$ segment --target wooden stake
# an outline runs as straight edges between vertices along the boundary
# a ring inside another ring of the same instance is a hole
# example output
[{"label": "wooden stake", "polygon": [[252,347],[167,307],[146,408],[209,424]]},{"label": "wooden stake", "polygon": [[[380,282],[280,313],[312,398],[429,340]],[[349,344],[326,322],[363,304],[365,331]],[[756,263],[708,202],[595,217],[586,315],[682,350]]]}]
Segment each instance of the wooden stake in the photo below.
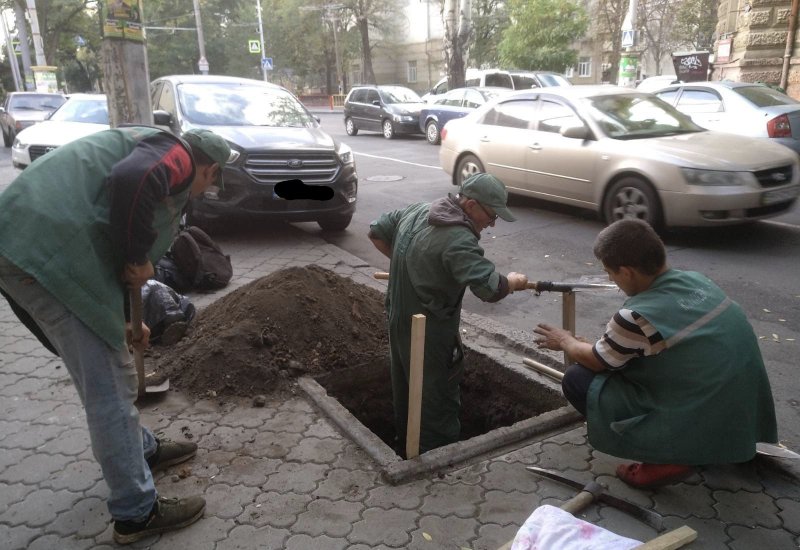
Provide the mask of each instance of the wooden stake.
[{"label": "wooden stake", "polygon": [[[576,328],[576,309],[575,292],[563,292],[562,295],[563,296],[562,311],[563,328],[574,335]],[[571,363],[571,359],[565,351],[564,353],[564,365],[568,367]]]},{"label": "wooden stake", "polygon": [[409,386],[406,449],[406,458],[410,459],[419,455],[419,445],[421,418],[421,406],[425,343],[425,334],[426,316],[421,314],[416,314],[412,317],[410,363]]}]

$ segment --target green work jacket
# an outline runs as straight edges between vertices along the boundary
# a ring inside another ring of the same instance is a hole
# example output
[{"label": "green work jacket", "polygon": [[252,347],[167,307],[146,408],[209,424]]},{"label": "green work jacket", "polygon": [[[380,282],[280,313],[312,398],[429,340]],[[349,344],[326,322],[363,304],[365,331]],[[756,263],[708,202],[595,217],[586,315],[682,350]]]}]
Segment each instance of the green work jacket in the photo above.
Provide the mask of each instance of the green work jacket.
[{"label": "green work jacket", "polygon": [[628,299],[623,306],[640,314],[654,326],[666,341],[667,349],[656,355],[632,359],[620,370],[596,376],[589,389],[587,403],[588,434],[590,443],[604,453],[649,463],[706,464],[740,463],[754,458],[756,442],[777,442],[777,430],[771,389],[755,335],[741,307],[729,298],[710,280],[699,273],[669,270],[657,278],[650,288]]},{"label": "green work jacket", "polygon": [[[125,286],[121,279],[125,261],[120,246],[113,237],[109,219],[110,191],[107,178],[116,163],[131,153],[139,141],[162,131],[154,128],[132,127],[102,132],[70,143],[43,157],[24,170],[0,197],[0,254],[31,275],[95,333],[112,347],[120,350],[125,348]],[[158,203],[154,208],[153,229],[158,235],[148,255],[154,265],[169,247],[178,228],[181,214],[189,196],[188,188]]]}]

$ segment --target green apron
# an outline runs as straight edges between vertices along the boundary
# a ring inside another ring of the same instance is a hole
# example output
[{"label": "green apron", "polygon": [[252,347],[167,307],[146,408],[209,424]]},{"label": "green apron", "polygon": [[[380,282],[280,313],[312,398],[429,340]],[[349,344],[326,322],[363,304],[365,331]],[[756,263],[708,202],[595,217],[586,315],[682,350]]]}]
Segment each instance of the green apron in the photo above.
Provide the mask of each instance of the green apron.
[{"label": "green apron", "polygon": [[[0,254],[31,275],[100,337],[115,349],[125,349],[124,284],[121,279],[124,263],[123,252],[113,238],[109,220],[110,192],[106,179],[114,164],[128,155],[142,139],[163,131],[154,128],[132,127],[101,132],[58,148],[24,170],[0,197]],[[155,206],[153,226],[158,236],[148,255],[154,264],[168,249],[177,231],[181,213],[189,197],[188,188],[181,193],[167,198]]]},{"label": "green apron", "polygon": [[755,454],[755,442],[777,442],[777,429],[771,390],[755,335],[740,306],[731,300],[711,281],[700,273],[671,270],[658,277],[649,289],[628,299],[623,306],[642,315],[655,327],[666,341],[667,349],[657,355],[633,359],[621,370],[596,376],[590,387],[587,398],[588,435],[590,443],[598,450],[612,455],[649,463],[671,463],[697,465],[748,462]]}]

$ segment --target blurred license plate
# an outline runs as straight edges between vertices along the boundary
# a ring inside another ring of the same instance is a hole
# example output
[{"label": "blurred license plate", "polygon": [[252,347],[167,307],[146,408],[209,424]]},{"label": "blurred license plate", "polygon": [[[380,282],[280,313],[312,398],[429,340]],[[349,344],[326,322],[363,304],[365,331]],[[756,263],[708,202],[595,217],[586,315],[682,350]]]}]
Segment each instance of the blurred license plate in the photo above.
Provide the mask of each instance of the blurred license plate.
[{"label": "blurred license plate", "polygon": [[788,188],[764,192],[762,195],[761,200],[762,205],[768,205],[789,200],[796,197],[800,194],[800,185]]}]

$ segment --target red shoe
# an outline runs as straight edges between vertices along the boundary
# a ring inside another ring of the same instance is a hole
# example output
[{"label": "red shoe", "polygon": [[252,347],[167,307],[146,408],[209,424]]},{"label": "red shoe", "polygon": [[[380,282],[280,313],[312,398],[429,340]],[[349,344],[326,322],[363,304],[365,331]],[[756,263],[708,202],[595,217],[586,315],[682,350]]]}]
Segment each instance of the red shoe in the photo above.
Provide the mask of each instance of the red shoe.
[{"label": "red shoe", "polygon": [[663,464],[629,463],[631,464],[622,464],[617,467],[616,472],[617,476],[628,485],[641,489],[653,488],[676,483],[688,478],[694,471],[693,467],[685,465]]}]

